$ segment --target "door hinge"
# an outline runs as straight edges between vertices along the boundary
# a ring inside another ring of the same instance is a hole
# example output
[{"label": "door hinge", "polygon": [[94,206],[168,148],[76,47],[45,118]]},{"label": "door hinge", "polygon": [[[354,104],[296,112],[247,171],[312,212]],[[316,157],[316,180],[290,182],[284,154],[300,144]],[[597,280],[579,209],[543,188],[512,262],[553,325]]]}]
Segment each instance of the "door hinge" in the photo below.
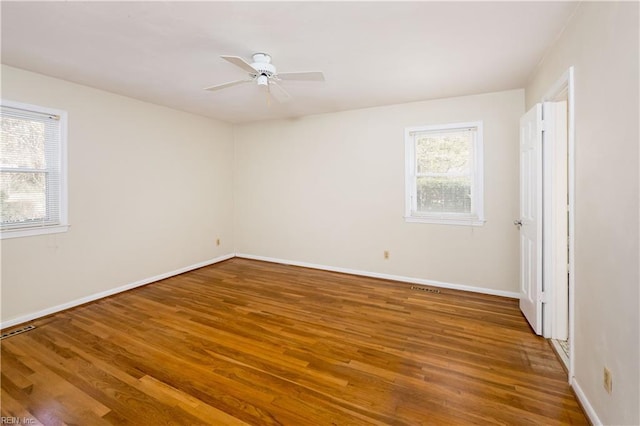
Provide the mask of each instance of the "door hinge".
[{"label": "door hinge", "polygon": [[539,292],[538,295],[537,300],[538,302],[547,303],[547,301],[546,292],[542,291],[543,292]]}]

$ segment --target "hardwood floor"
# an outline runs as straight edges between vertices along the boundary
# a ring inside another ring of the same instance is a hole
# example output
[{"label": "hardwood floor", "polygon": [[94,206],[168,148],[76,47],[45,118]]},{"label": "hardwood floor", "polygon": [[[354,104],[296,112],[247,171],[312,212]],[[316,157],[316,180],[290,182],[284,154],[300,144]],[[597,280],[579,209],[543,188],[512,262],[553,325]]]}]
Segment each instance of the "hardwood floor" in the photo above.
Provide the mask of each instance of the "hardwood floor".
[{"label": "hardwood floor", "polygon": [[123,425],[198,424],[306,425],[531,424],[588,424],[566,381],[562,367],[545,340],[533,335],[520,313],[516,300],[442,289],[440,295],[411,289],[412,285],[235,258],[35,321],[36,329],[1,341],[1,416],[31,419],[31,424]]}]

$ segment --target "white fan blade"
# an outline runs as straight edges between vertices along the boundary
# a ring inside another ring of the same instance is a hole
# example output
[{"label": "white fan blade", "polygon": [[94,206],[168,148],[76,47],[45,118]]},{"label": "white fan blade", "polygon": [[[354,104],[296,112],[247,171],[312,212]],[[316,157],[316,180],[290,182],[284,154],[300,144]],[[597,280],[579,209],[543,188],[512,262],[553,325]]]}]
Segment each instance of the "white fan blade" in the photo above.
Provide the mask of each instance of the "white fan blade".
[{"label": "white fan blade", "polygon": [[242,58],[241,57],[233,56],[221,56],[221,58],[226,60],[231,63],[248,72],[251,73],[255,74],[256,70],[247,62]]},{"label": "white fan blade", "polygon": [[246,83],[253,81],[252,79],[247,79],[243,80],[239,80],[226,83],[209,87],[208,87],[203,90],[214,91],[241,84]]},{"label": "white fan blade", "polygon": [[324,81],[323,73],[318,71],[319,72],[290,72],[278,73],[277,77],[282,80],[287,80],[320,81]]},{"label": "white fan blade", "polygon": [[[272,79],[269,82],[269,93],[273,94],[274,98],[279,102],[284,103],[291,99],[291,96],[285,89]],[[271,90],[272,87],[275,90]]]}]

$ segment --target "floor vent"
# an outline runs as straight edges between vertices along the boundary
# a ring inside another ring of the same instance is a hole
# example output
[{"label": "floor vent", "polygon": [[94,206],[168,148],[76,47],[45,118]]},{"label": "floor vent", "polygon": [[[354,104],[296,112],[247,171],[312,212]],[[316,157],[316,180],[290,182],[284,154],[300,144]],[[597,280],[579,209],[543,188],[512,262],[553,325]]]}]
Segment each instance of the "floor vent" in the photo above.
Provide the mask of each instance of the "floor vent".
[{"label": "floor vent", "polygon": [[28,325],[11,331],[10,332],[2,333],[0,340],[19,334],[35,329],[36,327],[32,325]]},{"label": "floor vent", "polygon": [[411,286],[410,289],[413,290],[417,290],[429,293],[438,294],[440,294],[440,290],[432,288],[420,286]]}]

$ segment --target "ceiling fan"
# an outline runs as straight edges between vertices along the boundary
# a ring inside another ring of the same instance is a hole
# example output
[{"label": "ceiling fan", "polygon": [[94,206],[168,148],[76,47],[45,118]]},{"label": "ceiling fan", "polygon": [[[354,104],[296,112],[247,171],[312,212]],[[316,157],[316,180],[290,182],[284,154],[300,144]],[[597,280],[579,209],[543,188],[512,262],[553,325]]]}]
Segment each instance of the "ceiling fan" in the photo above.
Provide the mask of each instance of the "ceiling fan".
[{"label": "ceiling fan", "polygon": [[248,78],[212,86],[203,90],[214,91],[246,83],[255,82],[258,86],[266,88],[269,94],[272,94],[280,102],[285,102],[291,98],[290,94],[279,84],[280,81],[287,80],[310,81],[324,81],[323,73],[318,71],[304,72],[290,72],[278,73],[275,66],[271,62],[271,56],[265,53],[256,53],[252,55],[252,63],[249,63],[242,58],[237,56],[220,56],[225,60],[235,65],[248,73]]}]

